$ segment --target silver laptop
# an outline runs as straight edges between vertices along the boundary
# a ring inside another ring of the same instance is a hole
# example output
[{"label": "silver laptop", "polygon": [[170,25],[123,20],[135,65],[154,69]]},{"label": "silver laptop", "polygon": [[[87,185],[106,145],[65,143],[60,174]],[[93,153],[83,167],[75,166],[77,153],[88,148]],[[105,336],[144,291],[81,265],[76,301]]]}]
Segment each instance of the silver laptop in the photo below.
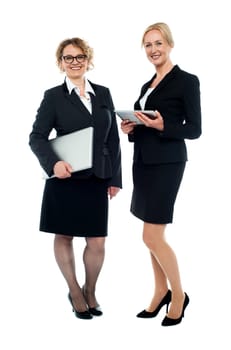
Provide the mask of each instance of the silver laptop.
[{"label": "silver laptop", "polygon": [[50,143],[54,151],[60,159],[65,161],[69,163],[72,167],[74,172],[84,170],[92,167],[93,157],[93,127],[89,127],[84,129],[83,129],[70,133],[66,135],[60,136],[50,140]]}]

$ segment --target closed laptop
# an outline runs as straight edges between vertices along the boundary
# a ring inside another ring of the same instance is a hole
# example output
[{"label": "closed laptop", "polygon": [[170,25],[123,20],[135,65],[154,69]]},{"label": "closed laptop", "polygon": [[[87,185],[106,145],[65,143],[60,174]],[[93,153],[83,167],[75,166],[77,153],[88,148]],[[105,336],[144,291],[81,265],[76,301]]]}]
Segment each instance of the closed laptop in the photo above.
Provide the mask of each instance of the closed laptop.
[{"label": "closed laptop", "polygon": [[61,136],[55,138],[50,140],[50,143],[54,151],[60,159],[65,161],[69,163],[72,167],[74,172],[84,170],[92,167],[93,157],[93,127],[90,127],[83,129]]}]

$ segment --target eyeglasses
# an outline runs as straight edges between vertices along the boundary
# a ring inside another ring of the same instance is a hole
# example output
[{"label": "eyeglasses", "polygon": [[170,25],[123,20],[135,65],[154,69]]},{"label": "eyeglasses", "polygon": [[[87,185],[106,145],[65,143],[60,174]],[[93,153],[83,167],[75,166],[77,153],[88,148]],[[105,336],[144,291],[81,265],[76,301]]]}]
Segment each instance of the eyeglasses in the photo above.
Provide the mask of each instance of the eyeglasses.
[{"label": "eyeglasses", "polygon": [[81,63],[85,62],[86,58],[87,60],[87,55],[83,54],[80,54],[76,56],[69,55],[63,56],[62,57],[65,62],[65,63],[70,64],[74,62],[74,58],[75,59],[77,63]]}]

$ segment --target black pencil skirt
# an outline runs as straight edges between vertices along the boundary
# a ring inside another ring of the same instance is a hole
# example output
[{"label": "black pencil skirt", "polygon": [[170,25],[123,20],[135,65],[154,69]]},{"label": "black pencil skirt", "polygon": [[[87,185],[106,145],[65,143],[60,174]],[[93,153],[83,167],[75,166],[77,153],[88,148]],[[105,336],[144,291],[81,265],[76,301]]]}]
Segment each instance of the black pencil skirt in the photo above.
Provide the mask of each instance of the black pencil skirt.
[{"label": "black pencil skirt", "polygon": [[71,236],[84,237],[102,237],[107,236],[108,224],[108,196],[107,192],[108,186],[108,181],[91,176],[90,178],[78,179],[74,178],[62,179],[55,178],[47,180],[44,188],[41,211],[40,222],[40,231]]},{"label": "black pencil skirt", "polygon": [[185,162],[161,164],[155,164],[147,165],[140,162],[133,164],[133,182],[134,184],[131,203],[131,212],[137,217],[147,223],[162,224],[172,223],[173,220],[174,206],[185,168]]}]

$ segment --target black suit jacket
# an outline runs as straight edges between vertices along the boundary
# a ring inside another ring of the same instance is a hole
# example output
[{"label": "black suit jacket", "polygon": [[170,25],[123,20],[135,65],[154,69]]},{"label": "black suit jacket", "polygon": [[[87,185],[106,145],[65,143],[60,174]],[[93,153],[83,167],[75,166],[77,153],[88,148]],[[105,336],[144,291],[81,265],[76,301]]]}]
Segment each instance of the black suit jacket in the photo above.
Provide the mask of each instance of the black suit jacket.
[{"label": "black suit jacket", "polygon": [[[148,97],[145,106],[145,110],[158,110],[161,114],[164,120],[164,130],[161,132],[154,129],[139,125],[135,127],[133,135],[129,135],[129,140],[135,142],[134,149],[134,161],[137,161],[140,157],[145,164],[166,163],[183,161],[187,161],[187,152],[185,139],[193,139],[198,138],[201,134],[201,113],[199,80],[196,76],[182,70],[176,65],[164,78]],[[155,76],[152,79],[143,85],[140,95],[134,106],[135,109],[141,109],[139,101],[149,87]]]},{"label": "black suit jacket", "polygon": [[48,141],[52,129],[56,130],[57,136],[64,135],[93,125],[94,134],[93,169],[75,173],[71,176],[78,177],[86,176],[93,174],[102,179],[109,179],[109,185],[118,187],[122,187],[121,170],[121,155],[119,137],[114,107],[109,89],[103,86],[97,85],[90,82],[95,92],[95,95],[91,94],[92,108],[92,115],[88,110],[74,91],[70,95],[65,83],[45,91],[43,99],[37,112],[36,118],[29,137],[29,145],[37,157],[42,167],[50,177],[53,173],[53,168],[56,162],[60,160],[52,149]]}]

